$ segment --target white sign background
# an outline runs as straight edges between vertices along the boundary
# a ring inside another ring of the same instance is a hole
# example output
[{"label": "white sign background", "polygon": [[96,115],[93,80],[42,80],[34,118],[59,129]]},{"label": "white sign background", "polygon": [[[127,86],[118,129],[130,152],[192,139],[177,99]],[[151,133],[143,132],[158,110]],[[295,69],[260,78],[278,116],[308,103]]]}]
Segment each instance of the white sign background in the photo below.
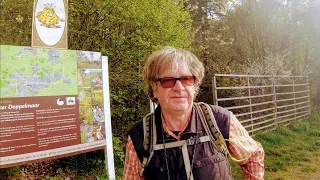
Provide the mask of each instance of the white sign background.
[{"label": "white sign background", "polygon": [[50,6],[54,9],[57,16],[61,19],[66,19],[66,8],[65,8],[63,0],[38,0],[34,14],[35,20],[34,18],[36,30],[40,38],[43,43],[49,46],[53,46],[57,44],[61,39],[63,36],[64,31],[66,23],[59,20],[59,22],[57,25],[61,28],[55,28],[57,27],[51,28],[43,26],[41,22],[36,17],[39,12],[43,11],[44,8],[49,5]]}]

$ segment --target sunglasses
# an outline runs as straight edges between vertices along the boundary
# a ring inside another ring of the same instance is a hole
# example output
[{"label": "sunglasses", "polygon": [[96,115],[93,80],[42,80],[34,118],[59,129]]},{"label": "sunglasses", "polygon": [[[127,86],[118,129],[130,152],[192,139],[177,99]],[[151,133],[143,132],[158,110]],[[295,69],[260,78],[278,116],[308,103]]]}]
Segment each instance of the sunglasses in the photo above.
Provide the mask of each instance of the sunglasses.
[{"label": "sunglasses", "polygon": [[172,78],[170,77],[160,78],[156,80],[160,82],[162,88],[171,88],[175,86],[177,80],[179,80],[180,81],[182,85],[189,86],[190,86],[194,85],[195,81],[195,77],[193,76],[182,76],[184,77],[176,78]]}]

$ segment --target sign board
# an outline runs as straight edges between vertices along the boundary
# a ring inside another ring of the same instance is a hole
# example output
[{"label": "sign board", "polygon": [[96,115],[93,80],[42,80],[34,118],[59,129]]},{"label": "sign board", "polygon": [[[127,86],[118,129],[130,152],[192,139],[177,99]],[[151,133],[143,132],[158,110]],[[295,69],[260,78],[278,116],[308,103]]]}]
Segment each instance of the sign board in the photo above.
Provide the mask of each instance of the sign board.
[{"label": "sign board", "polygon": [[31,46],[36,47],[47,47],[63,49],[67,49],[67,24],[68,4],[67,0],[35,0],[33,10],[32,33],[32,41]]},{"label": "sign board", "polygon": [[[102,60],[101,53],[97,52],[80,51],[72,50],[39,48],[0,45],[0,54],[0,168],[8,167],[18,165],[77,154],[100,149],[106,148],[107,141],[112,146],[112,142],[106,140],[106,124],[111,137],[110,112],[110,104],[104,102],[105,96],[102,90],[107,88],[109,94],[108,84],[104,87],[103,73],[102,68]],[[108,123],[105,116],[108,111]]]}]

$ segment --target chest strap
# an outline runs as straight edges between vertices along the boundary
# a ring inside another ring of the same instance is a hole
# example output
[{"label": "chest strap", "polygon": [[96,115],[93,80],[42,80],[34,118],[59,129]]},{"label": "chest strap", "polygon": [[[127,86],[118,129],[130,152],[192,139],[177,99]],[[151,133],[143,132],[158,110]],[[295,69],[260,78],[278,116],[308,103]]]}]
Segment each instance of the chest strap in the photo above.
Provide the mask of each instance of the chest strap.
[{"label": "chest strap", "polygon": [[189,145],[193,145],[199,143],[210,141],[212,141],[212,139],[211,137],[207,135],[208,136],[203,136],[198,138],[194,137],[196,138],[189,138],[191,139],[177,141],[163,144],[157,144],[153,145],[153,150],[158,150],[170,148],[183,146],[184,144]]},{"label": "chest strap", "polygon": [[177,141],[163,144],[156,144],[152,146],[153,150],[160,150],[169,148],[180,147],[182,146],[182,150],[183,158],[184,161],[187,178],[188,180],[192,180],[194,179],[193,176],[190,164],[191,164],[190,161],[187,146],[192,145],[199,143],[210,141],[212,141],[212,138],[209,136],[203,136],[199,138],[189,138],[191,139]]}]

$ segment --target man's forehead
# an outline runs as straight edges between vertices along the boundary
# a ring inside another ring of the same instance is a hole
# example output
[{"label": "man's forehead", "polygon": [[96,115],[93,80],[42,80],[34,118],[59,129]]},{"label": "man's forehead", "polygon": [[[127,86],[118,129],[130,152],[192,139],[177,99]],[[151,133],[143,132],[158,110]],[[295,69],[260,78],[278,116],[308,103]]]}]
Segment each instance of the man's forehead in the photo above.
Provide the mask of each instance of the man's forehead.
[{"label": "man's forehead", "polygon": [[159,74],[160,77],[174,77],[178,75],[181,76],[188,76],[192,75],[188,66],[182,62],[177,62],[173,64],[168,66],[164,66],[161,70]]}]

